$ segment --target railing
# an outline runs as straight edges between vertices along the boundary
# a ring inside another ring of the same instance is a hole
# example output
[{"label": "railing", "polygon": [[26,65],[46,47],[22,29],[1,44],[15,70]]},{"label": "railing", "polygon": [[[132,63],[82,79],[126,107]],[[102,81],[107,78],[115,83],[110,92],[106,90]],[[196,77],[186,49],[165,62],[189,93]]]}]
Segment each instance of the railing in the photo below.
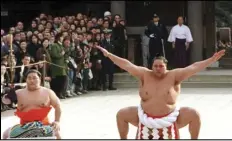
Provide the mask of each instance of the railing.
[{"label": "railing", "polygon": [[[43,61],[35,62],[37,63],[32,63],[28,65],[24,65],[24,67],[33,66],[41,64],[43,64],[43,69],[42,78],[43,82],[42,83],[44,87],[45,84],[46,70],[46,64],[48,64],[61,68],[68,70],[68,68],[66,68],[63,66],[58,65],[50,62],[46,61],[46,56],[47,55],[43,54]],[[12,69],[19,68],[20,68],[23,66],[22,65],[18,66],[6,67],[6,69],[11,69],[11,73],[12,73]],[[11,83],[13,83],[13,80],[11,80]],[[13,79],[12,76],[11,79]]]}]

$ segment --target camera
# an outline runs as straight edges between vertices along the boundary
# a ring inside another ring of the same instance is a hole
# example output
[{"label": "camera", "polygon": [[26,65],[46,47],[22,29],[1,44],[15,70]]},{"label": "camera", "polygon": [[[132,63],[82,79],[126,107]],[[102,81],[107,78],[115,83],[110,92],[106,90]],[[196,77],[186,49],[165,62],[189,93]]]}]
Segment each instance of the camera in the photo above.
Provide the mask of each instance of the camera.
[{"label": "camera", "polygon": [[17,85],[12,87],[6,86],[8,87],[1,85],[1,96],[2,98],[5,94],[6,96],[5,97],[11,100],[13,104],[14,102],[16,105],[17,101],[17,96],[15,91],[19,89],[22,89],[24,87],[19,85]]},{"label": "camera", "polygon": [[77,69],[77,65],[73,58],[69,56],[69,57],[67,61],[69,69],[70,68],[76,70]]},{"label": "camera", "polygon": [[1,95],[4,95],[10,92],[10,87],[7,87],[3,85],[1,85]]},{"label": "camera", "polygon": [[[8,93],[9,93],[10,89],[11,88],[4,86],[6,85],[1,84],[1,101],[3,97],[3,96]],[[5,103],[1,102],[1,111],[4,111],[9,110],[9,106],[4,104]]]}]

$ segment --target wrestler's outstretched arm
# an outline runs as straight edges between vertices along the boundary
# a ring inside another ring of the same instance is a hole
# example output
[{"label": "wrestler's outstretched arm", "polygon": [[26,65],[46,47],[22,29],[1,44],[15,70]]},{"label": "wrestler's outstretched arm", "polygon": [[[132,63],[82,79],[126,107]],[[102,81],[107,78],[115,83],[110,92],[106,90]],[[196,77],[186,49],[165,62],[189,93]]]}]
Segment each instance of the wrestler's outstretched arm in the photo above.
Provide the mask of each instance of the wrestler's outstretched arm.
[{"label": "wrestler's outstretched arm", "polygon": [[144,72],[147,71],[148,71],[148,69],[144,67],[137,66],[132,63],[128,60],[123,58],[121,58],[109,52],[105,49],[103,47],[97,46],[96,48],[100,50],[104,55],[105,56],[107,57],[115,63],[113,64],[115,64],[121,68],[128,72],[132,75],[140,79],[140,80],[143,79]]},{"label": "wrestler's outstretched arm", "polygon": [[225,50],[220,50],[222,51],[217,52],[211,57],[205,60],[193,63],[193,64],[187,67],[183,68],[174,69],[173,71],[175,74],[176,82],[180,82],[179,83],[184,80],[190,77],[196,73],[204,69],[220,59],[225,54]]}]

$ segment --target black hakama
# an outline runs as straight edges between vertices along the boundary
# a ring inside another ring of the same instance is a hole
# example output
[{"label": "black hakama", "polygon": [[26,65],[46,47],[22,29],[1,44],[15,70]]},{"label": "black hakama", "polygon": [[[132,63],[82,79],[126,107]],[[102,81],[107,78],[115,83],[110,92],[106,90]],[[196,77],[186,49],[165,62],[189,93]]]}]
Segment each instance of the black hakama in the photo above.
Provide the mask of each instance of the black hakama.
[{"label": "black hakama", "polygon": [[175,52],[174,57],[175,67],[178,68],[183,68],[187,66],[187,54],[186,47],[185,42],[186,44],[186,39],[180,39],[176,38],[175,43]]}]

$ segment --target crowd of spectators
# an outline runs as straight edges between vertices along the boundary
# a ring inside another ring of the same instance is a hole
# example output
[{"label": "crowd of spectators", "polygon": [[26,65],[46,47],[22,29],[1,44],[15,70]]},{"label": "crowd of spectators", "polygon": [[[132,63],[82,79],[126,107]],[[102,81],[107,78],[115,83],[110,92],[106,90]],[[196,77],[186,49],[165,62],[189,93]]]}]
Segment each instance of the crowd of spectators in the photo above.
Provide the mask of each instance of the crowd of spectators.
[{"label": "crowd of spectators", "polygon": [[[127,37],[125,27],[125,22],[120,15],[112,15],[108,10],[100,17],[87,17],[86,15],[79,13],[74,16],[55,17],[42,13],[32,21],[28,28],[20,20],[15,27],[10,27],[8,31],[1,29],[1,87],[8,85],[11,81],[14,83],[24,83],[25,81],[24,74],[30,69],[36,69],[42,73],[44,65],[44,63],[34,64],[44,60],[44,54],[45,56],[45,60],[50,63],[46,63],[46,73],[44,85],[53,89],[60,99],[63,99],[86,93],[91,90],[107,90],[106,82],[102,79],[105,79],[105,71],[101,68],[107,68],[107,64],[102,63],[106,59],[100,51],[93,47],[100,45],[100,46],[105,46],[104,41],[111,40],[110,44],[112,44],[113,52],[119,56],[124,57],[127,40]],[[10,55],[11,36],[13,36],[12,43],[13,55],[11,60]],[[12,65],[21,67],[11,70],[6,68]],[[110,82],[108,88],[110,90],[116,90]]]}]

